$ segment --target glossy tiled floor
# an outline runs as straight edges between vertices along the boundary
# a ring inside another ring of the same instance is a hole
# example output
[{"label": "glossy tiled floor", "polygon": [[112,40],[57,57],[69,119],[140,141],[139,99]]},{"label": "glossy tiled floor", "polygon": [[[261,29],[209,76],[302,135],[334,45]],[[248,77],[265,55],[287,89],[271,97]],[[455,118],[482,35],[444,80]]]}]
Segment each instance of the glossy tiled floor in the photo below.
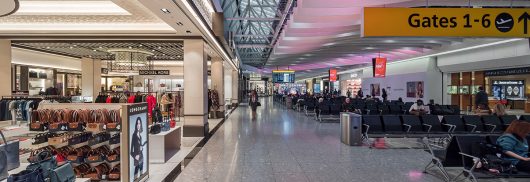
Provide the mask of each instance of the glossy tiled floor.
[{"label": "glossy tiled floor", "polygon": [[250,110],[246,105],[241,106],[232,114],[179,176],[176,181],[188,182],[195,181],[228,181],[232,182],[241,181],[257,182],[262,181],[290,182],[321,181],[331,182],[342,181],[371,181],[375,182],[384,181],[441,181],[432,176],[420,172],[429,160],[427,153],[420,150],[408,149],[377,150],[364,147],[352,147],[344,145],[340,142],[339,124],[333,123],[320,124],[301,113],[289,110],[278,104],[273,104],[271,98],[263,98],[262,107],[258,109],[258,117],[254,121],[250,119]]}]

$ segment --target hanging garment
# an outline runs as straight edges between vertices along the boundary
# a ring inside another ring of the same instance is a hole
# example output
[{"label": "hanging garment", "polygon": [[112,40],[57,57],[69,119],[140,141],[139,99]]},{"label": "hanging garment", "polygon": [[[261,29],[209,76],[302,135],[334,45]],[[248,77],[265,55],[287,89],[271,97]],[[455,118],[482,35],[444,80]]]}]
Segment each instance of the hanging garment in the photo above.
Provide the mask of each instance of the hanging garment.
[{"label": "hanging garment", "polygon": [[148,107],[148,115],[151,116],[152,112],[152,111],[156,105],[156,98],[153,96],[152,95],[148,95],[146,101],[147,99]]},{"label": "hanging garment", "polygon": [[131,95],[128,99],[128,103],[135,103],[136,97],[135,99],[135,95]]}]

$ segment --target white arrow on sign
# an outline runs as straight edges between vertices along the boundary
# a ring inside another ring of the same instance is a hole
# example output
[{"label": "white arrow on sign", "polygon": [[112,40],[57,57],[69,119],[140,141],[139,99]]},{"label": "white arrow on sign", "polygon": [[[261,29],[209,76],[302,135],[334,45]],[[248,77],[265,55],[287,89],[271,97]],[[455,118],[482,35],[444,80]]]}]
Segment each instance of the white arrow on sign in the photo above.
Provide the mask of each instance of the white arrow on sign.
[{"label": "white arrow on sign", "polygon": [[7,16],[12,14],[16,12],[19,8],[19,1],[17,0],[3,0],[1,1],[0,2],[0,17]]}]

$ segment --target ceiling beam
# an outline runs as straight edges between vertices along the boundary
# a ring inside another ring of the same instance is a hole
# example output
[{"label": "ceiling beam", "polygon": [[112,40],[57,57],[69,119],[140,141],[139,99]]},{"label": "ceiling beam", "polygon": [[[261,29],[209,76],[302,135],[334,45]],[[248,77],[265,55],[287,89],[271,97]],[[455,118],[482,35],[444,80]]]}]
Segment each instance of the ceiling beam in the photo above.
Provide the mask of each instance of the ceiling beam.
[{"label": "ceiling beam", "polygon": [[281,19],[279,18],[263,18],[247,17],[235,17],[233,18],[226,18],[227,21],[237,21],[241,20],[256,21],[276,21]]},{"label": "ceiling beam", "polygon": [[241,34],[236,34],[238,35],[234,35],[234,37],[272,37],[273,35],[256,34],[247,34],[249,35]]},{"label": "ceiling beam", "polygon": [[236,46],[239,48],[271,48],[271,46],[267,44],[240,44]]}]

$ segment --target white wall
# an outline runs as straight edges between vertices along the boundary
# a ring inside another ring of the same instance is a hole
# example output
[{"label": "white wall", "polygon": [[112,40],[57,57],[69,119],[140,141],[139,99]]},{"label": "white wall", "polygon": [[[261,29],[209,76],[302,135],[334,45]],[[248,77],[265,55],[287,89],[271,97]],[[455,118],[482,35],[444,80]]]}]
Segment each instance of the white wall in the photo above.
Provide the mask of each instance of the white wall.
[{"label": "white wall", "polygon": [[12,48],[12,60],[11,62],[15,64],[30,65],[42,67],[52,68],[56,68],[68,70],[72,70],[81,71],[81,60],[76,58],[69,57],[50,54],[23,49],[17,48]]},{"label": "white wall", "polygon": [[438,56],[438,67],[444,72],[480,71],[485,70],[499,69],[513,67],[519,67],[530,66],[530,51],[528,39],[521,39],[523,40],[485,47],[466,51],[443,55]]},{"label": "white wall", "polygon": [[233,87],[232,82],[232,69],[225,69],[224,72],[224,93],[225,99],[230,99],[231,101],[232,95],[232,91]]},{"label": "white wall", "polygon": [[428,102],[431,98],[437,103],[442,103],[443,91],[442,74],[439,69],[436,68],[437,63],[435,58],[423,58],[415,60],[403,62],[391,63],[387,64],[387,72],[385,78],[373,78],[373,71],[371,67],[365,68],[363,69],[362,80],[362,88],[365,95],[370,93],[370,84],[379,83],[381,89],[384,88],[391,87],[391,90],[387,90],[389,100],[396,100],[400,97],[407,102],[415,101],[419,98],[407,98],[406,91],[406,86],[407,82],[424,81],[424,92],[425,90],[423,101]]}]

